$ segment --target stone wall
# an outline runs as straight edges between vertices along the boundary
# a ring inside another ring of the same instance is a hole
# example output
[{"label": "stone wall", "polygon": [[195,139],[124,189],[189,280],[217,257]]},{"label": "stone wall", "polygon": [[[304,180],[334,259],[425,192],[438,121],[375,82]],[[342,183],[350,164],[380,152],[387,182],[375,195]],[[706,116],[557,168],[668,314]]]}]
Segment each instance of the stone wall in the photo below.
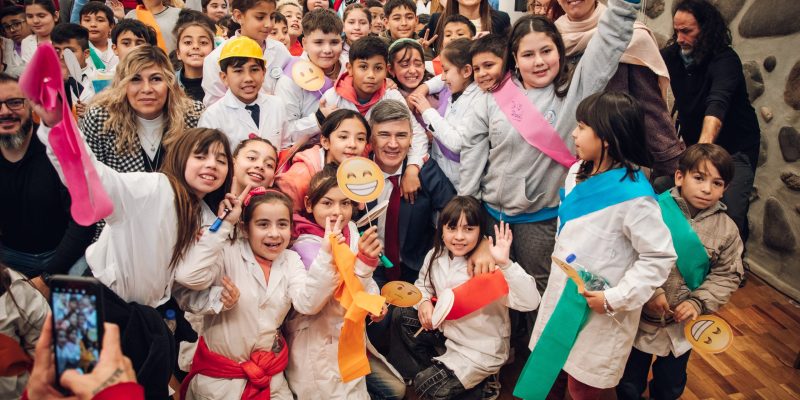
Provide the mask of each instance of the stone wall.
[{"label": "stone wall", "polygon": [[[717,6],[729,24],[733,37],[733,45],[743,62],[751,101],[758,115],[762,133],[761,151],[749,215],[751,235],[748,241],[746,258],[753,272],[795,299],[800,301],[800,193],[800,90],[800,0],[716,0]],[[672,35],[671,12],[674,0],[642,0],[648,17],[647,24],[657,32],[660,41]]]},{"label": "stone wall", "polygon": [[[761,151],[749,215],[751,235],[748,241],[746,258],[753,272],[800,302],[800,132],[800,24],[800,0],[712,0],[720,10],[729,25],[733,38],[733,45],[743,62],[751,101],[757,113],[762,132]],[[661,46],[672,34],[672,9],[677,0],[642,0],[646,16],[640,17],[654,31]],[[512,15],[512,22],[525,13],[513,12],[514,0],[500,0],[500,8]]]}]

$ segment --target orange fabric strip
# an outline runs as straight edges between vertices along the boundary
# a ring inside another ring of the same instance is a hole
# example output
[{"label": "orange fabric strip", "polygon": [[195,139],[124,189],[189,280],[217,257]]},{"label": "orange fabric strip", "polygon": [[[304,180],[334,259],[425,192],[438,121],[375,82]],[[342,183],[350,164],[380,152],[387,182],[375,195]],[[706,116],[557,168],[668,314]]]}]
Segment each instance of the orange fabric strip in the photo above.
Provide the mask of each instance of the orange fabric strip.
[{"label": "orange fabric strip", "polygon": [[336,237],[332,236],[328,239],[331,240],[333,260],[341,280],[334,293],[334,298],[347,310],[345,315],[338,346],[338,362],[342,381],[347,382],[369,374],[370,370],[366,352],[365,335],[365,320],[369,312],[375,315],[380,314],[385,303],[385,297],[365,292],[361,283],[355,274],[355,268],[356,256],[347,245],[337,242]]},{"label": "orange fabric strip", "polygon": [[498,269],[490,273],[476,276],[457,287],[453,289],[454,297],[454,304],[446,319],[451,320],[458,319],[482,308],[487,305],[508,294],[509,288],[502,271]]},{"label": "orange fabric strip", "polygon": [[165,53],[169,54],[167,50],[163,36],[159,26],[156,21],[153,14],[142,5],[137,5],[136,10],[136,15],[137,19],[146,25],[150,26],[155,30],[157,38],[157,46],[162,49]]}]

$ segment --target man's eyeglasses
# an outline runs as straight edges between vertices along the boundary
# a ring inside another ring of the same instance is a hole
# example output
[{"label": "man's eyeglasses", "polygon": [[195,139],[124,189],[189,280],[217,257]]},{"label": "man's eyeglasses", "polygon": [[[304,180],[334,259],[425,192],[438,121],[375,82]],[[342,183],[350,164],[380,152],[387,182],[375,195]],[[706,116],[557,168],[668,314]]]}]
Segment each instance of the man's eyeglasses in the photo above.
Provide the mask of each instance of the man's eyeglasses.
[{"label": "man's eyeglasses", "polygon": [[25,21],[12,21],[11,23],[5,24],[0,25],[5,32],[19,30],[22,26],[24,22]]},{"label": "man's eyeglasses", "polygon": [[11,99],[4,100],[0,100],[0,110],[2,109],[3,105],[5,105],[11,110],[16,111],[21,110],[24,106],[25,102],[25,98],[9,98]]}]

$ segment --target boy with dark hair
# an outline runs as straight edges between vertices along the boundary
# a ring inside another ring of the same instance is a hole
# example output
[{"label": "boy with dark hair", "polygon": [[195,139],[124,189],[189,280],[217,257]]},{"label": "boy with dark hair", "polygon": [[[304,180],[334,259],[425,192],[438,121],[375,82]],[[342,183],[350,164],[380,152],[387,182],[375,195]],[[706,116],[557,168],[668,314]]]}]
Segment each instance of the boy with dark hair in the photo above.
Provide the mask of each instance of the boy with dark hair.
[{"label": "boy with dark hair", "polygon": [[273,26],[271,32],[268,37],[282,43],[289,49],[291,43],[290,42],[291,39],[288,30],[288,21],[286,17],[279,12],[277,12],[272,14]]},{"label": "boy with dark hair", "polygon": [[[124,19],[115,25],[111,32],[112,48],[119,61],[122,61],[127,54],[134,49],[139,46],[147,44],[155,46],[157,42],[155,31],[152,28],[137,20],[128,19]],[[110,69],[115,70],[116,66]]]},{"label": "boy with dark hair", "polygon": [[114,15],[112,10],[102,2],[95,1],[91,1],[82,7],[79,14],[80,25],[87,29],[89,33],[90,51],[91,61],[96,69],[112,69],[119,61],[114,52],[110,36],[115,23]]},{"label": "boy with dark hair", "polygon": [[228,88],[224,96],[205,110],[198,123],[198,127],[202,127],[218,129],[225,133],[234,146],[254,134],[268,140],[279,149],[284,147],[284,135],[286,124],[286,116],[285,107],[281,98],[261,93],[261,89],[266,72],[263,51],[256,41],[245,36],[239,36],[228,41],[219,58],[220,78]]},{"label": "boy with dark hair", "polygon": [[390,44],[398,39],[407,38],[416,38],[416,26],[418,22],[416,12],[416,4],[411,0],[388,0],[383,7],[387,29],[384,36],[388,39]]},{"label": "boy with dark hair", "polygon": [[[276,10],[276,0],[233,0],[231,4],[233,19],[240,25],[240,29],[236,34],[255,40],[263,50],[263,56],[266,61],[266,73],[262,88],[266,94],[274,93],[275,86],[278,80],[283,74],[282,70],[291,57],[290,53],[282,43],[268,37],[272,29],[272,15]],[[204,61],[202,86],[205,92],[204,103],[206,108],[224,96],[226,92],[226,88],[220,77],[220,67],[218,63],[221,53],[225,46],[225,42],[208,55]]]},{"label": "boy with dark hair", "polygon": [[377,35],[383,35],[385,31],[385,25],[386,21],[383,4],[377,0],[367,0],[364,4],[369,11],[371,15],[371,33]]},{"label": "boy with dark hair", "polygon": [[24,7],[14,5],[10,5],[0,9],[0,26],[2,33],[2,61],[6,66],[6,73],[14,77],[18,77],[24,69],[24,63],[21,56],[22,48],[21,44],[23,39],[31,34],[31,30],[27,24]]},{"label": "boy with dark hair", "polygon": [[[443,36],[439,53],[441,53],[448,44],[454,40],[462,38],[472,39],[476,34],[476,29],[469,19],[459,14],[454,14],[449,16],[444,20],[443,31]],[[442,73],[440,54],[439,54],[431,61],[431,65],[425,67],[432,70],[437,77],[433,78],[437,80],[435,84],[438,84],[441,79],[438,75]],[[435,94],[444,87],[440,85],[436,91],[431,91]],[[433,86],[433,82],[429,87]]]},{"label": "boy with dark hair", "polygon": [[[65,82],[68,101],[76,107],[77,115],[82,116],[85,109],[85,105],[94,95],[92,83],[95,74],[95,70],[91,63],[86,63],[90,55],[89,44],[89,33],[87,29],[77,24],[69,23],[57,24],[51,33],[51,41],[59,56],[63,77]],[[68,50],[73,53],[80,68],[79,72],[68,68],[69,62],[65,55]]]},{"label": "boy with dark hair", "polygon": [[720,201],[734,176],[734,161],[727,151],[715,144],[696,144],[689,147],[679,160],[679,169],[675,173],[676,187],[658,196],[664,220],[671,234],[678,259],[667,280],[643,308],[638,332],[621,381],[616,389],[619,399],[639,399],[648,385],[647,379],[653,355],[657,356],[653,366],[653,378],[649,385],[650,398],[659,399],[676,399],[681,397],[687,381],[686,369],[692,347],[684,336],[684,324],[702,314],[714,313],[727,302],[740,283],[743,274],[742,255],[744,247],[735,222],[725,214],[726,206]]},{"label": "boy with dark hair", "polygon": [[[343,46],[342,34],[343,24],[340,18],[330,10],[324,9],[317,9],[305,14],[302,20],[302,26],[304,34],[302,41],[304,51],[303,55],[292,60],[284,70],[285,74],[279,79],[274,93],[285,101],[289,122],[287,126],[287,136],[290,144],[312,140],[319,134],[321,125],[315,115],[320,106],[320,99],[325,90],[329,89],[344,71],[347,60],[341,58]],[[325,80],[322,89],[315,91],[303,90],[291,77],[291,67],[299,60],[307,60],[322,71],[323,76],[316,78]]]},{"label": "boy with dark hair", "polygon": [[489,34],[474,41],[470,48],[470,56],[472,60],[474,80],[482,90],[487,91],[494,87],[502,81],[504,68],[504,57],[508,40],[504,37],[496,34]]},{"label": "boy with dark hair", "polygon": [[[351,45],[346,72],[341,75],[333,87],[327,90],[323,96],[316,116],[320,125],[326,116],[331,112],[340,108],[345,108],[359,111],[366,119],[370,118],[372,107],[380,101],[386,99],[400,100],[405,105],[405,100],[400,92],[396,89],[386,89],[388,47],[382,39],[374,36],[367,36],[357,40]],[[403,196],[412,202],[420,185],[419,172],[428,156],[428,139],[424,128],[415,119],[411,119],[413,134],[408,159],[408,164],[402,179]]]}]

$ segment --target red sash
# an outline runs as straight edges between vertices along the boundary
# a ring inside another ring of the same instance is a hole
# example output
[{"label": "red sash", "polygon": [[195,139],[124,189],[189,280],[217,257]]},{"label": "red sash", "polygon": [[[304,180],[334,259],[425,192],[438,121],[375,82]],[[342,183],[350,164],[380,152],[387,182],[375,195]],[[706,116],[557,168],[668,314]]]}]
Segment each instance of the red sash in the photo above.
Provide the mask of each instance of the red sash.
[{"label": "red sash", "polygon": [[513,126],[528,143],[560,164],[568,168],[576,162],[576,158],[570,151],[555,129],[517,86],[507,76],[504,83],[492,93],[495,100],[503,113]]},{"label": "red sash", "polygon": [[276,354],[270,351],[257,351],[252,353],[249,360],[238,363],[208,349],[203,337],[200,337],[189,374],[183,381],[180,394],[180,399],[185,399],[186,392],[193,377],[198,374],[214,378],[231,379],[246,379],[247,383],[241,396],[241,400],[270,400],[270,383],[272,376],[281,372],[288,366],[288,347],[283,338],[279,339],[283,342],[281,351]]}]

